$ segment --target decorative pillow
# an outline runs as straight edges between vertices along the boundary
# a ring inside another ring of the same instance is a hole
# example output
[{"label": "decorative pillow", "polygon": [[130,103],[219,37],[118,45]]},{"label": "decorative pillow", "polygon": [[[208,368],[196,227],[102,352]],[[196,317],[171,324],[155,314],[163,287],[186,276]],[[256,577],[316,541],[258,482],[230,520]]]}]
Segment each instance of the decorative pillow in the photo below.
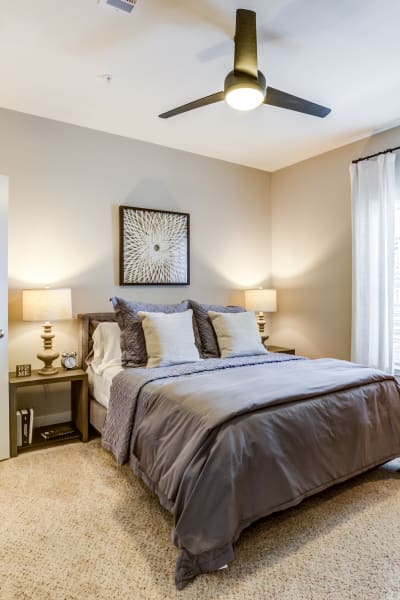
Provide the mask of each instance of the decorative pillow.
[{"label": "decorative pillow", "polygon": [[93,359],[91,363],[92,368],[96,374],[102,374],[107,367],[114,366],[121,366],[120,332],[120,328],[116,322],[100,322],[96,328],[92,336],[93,342]]},{"label": "decorative pillow", "polygon": [[257,324],[254,316],[254,312],[246,312],[235,314],[224,314],[219,312],[209,311],[208,313],[211,319],[217,338],[222,358],[251,355],[266,354],[267,352],[262,344]]},{"label": "decorative pillow", "polygon": [[141,322],[138,316],[138,311],[170,313],[174,313],[186,311],[189,307],[187,300],[179,304],[154,304],[135,302],[131,302],[122,298],[114,297],[111,300],[116,314],[116,318],[121,331],[121,354],[123,366],[136,367],[146,366],[147,358],[145,340]]},{"label": "decorative pillow", "polygon": [[202,358],[216,358],[220,356],[217,339],[207,311],[212,311],[220,313],[238,313],[245,312],[244,308],[237,306],[220,306],[216,305],[202,304],[192,300],[188,300],[189,304],[193,311],[197,327],[201,354]]},{"label": "decorative pillow", "polygon": [[147,354],[148,358],[147,367],[150,368],[197,361],[200,360],[199,353],[196,347],[193,328],[193,313],[190,309],[184,312],[172,314],[139,311],[138,315],[142,322],[146,345]]}]

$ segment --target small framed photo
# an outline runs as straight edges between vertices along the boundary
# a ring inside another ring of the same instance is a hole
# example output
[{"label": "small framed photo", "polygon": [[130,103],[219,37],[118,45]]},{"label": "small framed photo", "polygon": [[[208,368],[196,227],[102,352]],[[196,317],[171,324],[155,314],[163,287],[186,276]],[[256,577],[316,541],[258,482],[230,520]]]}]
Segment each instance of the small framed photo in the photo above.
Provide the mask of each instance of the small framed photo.
[{"label": "small framed photo", "polygon": [[21,365],[16,365],[16,377],[29,377],[31,374],[31,364],[19,364]]},{"label": "small framed photo", "polygon": [[190,259],[189,255],[190,221],[190,214],[125,206],[119,206],[120,226],[120,285],[190,285]]}]

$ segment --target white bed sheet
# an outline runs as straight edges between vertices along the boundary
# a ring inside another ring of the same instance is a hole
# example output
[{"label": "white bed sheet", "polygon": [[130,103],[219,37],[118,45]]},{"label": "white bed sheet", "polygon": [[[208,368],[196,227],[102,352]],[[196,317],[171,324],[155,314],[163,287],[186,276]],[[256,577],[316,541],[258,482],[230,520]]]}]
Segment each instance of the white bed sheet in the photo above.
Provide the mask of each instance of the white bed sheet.
[{"label": "white bed sheet", "polygon": [[101,375],[95,373],[90,365],[87,370],[90,395],[94,397],[97,401],[106,408],[108,408],[111,384],[114,376],[122,370],[122,366],[112,366],[105,368]]}]

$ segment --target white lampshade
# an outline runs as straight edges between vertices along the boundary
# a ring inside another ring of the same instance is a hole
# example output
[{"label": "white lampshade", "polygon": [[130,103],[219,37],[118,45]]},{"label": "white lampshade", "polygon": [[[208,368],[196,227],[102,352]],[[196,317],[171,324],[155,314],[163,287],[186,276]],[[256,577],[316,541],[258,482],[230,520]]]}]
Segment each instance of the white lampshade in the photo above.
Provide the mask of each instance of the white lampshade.
[{"label": "white lampshade", "polygon": [[245,303],[247,310],[258,312],[277,312],[277,293],[275,289],[254,289],[250,290],[245,290]]},{"label": "white lampshade", "polygon": [[72,319],[72,312],[71,289],[67,288],[53,289],[40,289],[22,290],[23,318],[24,321],[38,321],[42,322]]}]

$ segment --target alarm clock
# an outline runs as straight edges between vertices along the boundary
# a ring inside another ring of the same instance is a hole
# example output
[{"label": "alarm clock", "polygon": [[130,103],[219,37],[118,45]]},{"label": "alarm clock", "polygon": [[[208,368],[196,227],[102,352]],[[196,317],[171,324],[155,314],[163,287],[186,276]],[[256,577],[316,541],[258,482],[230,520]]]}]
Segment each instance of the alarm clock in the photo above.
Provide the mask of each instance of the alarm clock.
[{"label": "alarm clock", "polygon": [[77,353],[75,352],[63,352],[61,356],[61,364],[63,368],[68,370],[77,368]]}]

